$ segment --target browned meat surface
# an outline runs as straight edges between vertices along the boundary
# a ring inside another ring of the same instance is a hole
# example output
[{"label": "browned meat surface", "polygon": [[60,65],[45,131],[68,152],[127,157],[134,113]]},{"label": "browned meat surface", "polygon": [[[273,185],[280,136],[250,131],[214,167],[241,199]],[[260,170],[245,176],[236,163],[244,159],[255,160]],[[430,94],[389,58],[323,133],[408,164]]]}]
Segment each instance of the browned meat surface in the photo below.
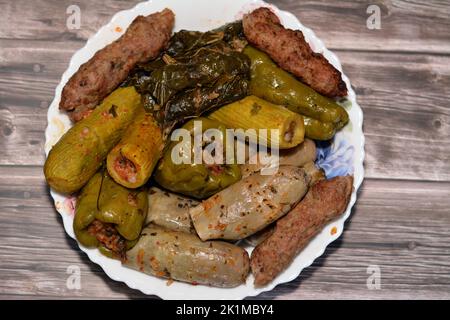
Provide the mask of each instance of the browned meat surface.
[{"label": "browned meat surface", "polygon": [[125,255],[126,247],[125,240],[111,224],[104,223],[98,220],[94,220],[88,227],[88,231],[91,235],[95,236],[100,243],[105,247],[112,251],[114,255],[122,259],[126,256]]},{"label": "browned meat surface", "polygon": [[251,256],[251,268],[255,278],[255,286],[263,286],[271,281],[292,262],[295,257],[324,226],[328,222],[344,213],[347,207],[352,192],[353,180],[352,176],[348,176],[319,181],[311,187],[304,199],[290,212],[285,216],[276,222],[276,228],[270,236],[254,249]]},{"label": "browned meat surface", "polygon": [[138,16],[131,24],[125,33],[117,40],[99,51],[72,76],[63,89],[60,104],[60,109],[66,110],[73,121],[78,121],[85,117],[110,93],[125,79],[132,68],[138,63],[156,58],[169,41],[174,23],[174,13],[167,8],[162,11],[148,16]]},{"label": "browned meat surface", "polygon": [[324,58],[322,54],[314,53],[305,39],[301,31],[287,29],[282,26],[278,17],[267,8],[259,8],[244,16],[243,21],[243,26],[245,35],[250,43],[266,53],[282,68],[298,77],[301,81],[308,85],[321,94],[329,97],[346,96],[347,92],[346,84],[342,80],[341,73],[335,68]]}]

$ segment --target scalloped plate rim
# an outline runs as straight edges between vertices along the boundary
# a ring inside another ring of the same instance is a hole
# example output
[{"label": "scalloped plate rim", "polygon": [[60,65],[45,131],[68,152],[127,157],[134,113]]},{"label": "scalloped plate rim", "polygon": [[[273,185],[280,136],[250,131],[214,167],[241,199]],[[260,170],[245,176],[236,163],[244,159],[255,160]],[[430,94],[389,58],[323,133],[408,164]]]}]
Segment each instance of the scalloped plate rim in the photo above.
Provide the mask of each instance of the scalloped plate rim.
[{"label": "scalloped plate rim", "polygon": [[[216,299],[242,299],[246,297],[256,296],[264,292],[270,291],[280,284],[289,282],[299,277],[304,268],[309,266],[324,253],[329,244],[337,239],[342,235],[345,222],[351,214],[351,210],[356,201],[358,190],[364,178],[364,170],[363,163],[365,155],[364,147],[365,139],[362,128],[363,122],[363,113],[356,100],[356,96],[350,84],[348,77],[342,72],[343,78],[349,89],[348,99],[352,102],[352,108],[356,113],[355,117],[358,123],[352,122],[353,129],[358,129],[359,145],[355,145],[354,164],[354,189],[348,206],[344,215],[337,220],[328,224],[320,234],[332,224],[337,225],[338,229],[336,233],[321,243],[320,249],[300,263],[296,262],[298,257],[294,261],[291,266],[295,266],[295,272],[288,272],[289,268],[282,273],[269,284],[261,288],[254,288],[251,282],[252,276],[247,279],[247,283],[236,288],[226,289],[219,288],[217,292],[224,292],[238,288],[249,288],[234,296],[230,296],[226,293],[216,297]],[[74,53],[67,68],[55,90],[55,96],[49,108],[47,116],[48,125],[45,132],[45,155],[47,156],[50,149],[50,141],[54,139],[55,124],[51,123],[55,119],[61,121],[64,127],[70,124],[67,115],[60,113],[57,108],[63,86],[71,75],[78,69],[79,65],[88,59],[93,53],[89,54],[92,43],[99,41],[103,33],[107,32],[118,20],[123,19],[131,21],[136,15],[143,12],[159,11],[157,9],[148,11],[154,4],[166,6],[170,3],[174,3],[174,0],[156,0],[137,3],[133,8],[117,12],[106,25],[102,26],[94,35],[89,38],[85,45]],[[138,290],[147,295],[155,295],[165,299],[213,299],[209,291],[218,289],[206,286],[196,286],[204,289],[206,293],[198,296],[186,296],[184,292],[176,292],[170,286],[161,291],[151,289],[134,279],[124,278],[117,273],[117,269],[125,269],[127,273],[134,272],[135,276],[142,279],[149,277],[159,283],[156,287],[161,288],[161,284],[165,280],[143,274],[121,266],[119,262],[102,256],[96,250],[83,247],[77,242],[80,249],[87,254],[90,260],[99,265],[106,274],[113,280],[125,283],[128,287]],[[234,4],[239,2],[243,4],[241,10],[263,6],[271,7],[283,21],[291,19],[291,24],[296,24],[295,28],[301,29],[309,42],[315,42],[317,47],[321,48],[322,52],[338,69],[342,70],[340,62],[336,55],[328,50],[312,30],[304,26],[292,13],[278,9],[277,7],[259,0],[238,0]],[[56,209],[61,216],[66,233],[76,241],[73,231],[71,216],[64,211],[57,199],[66,198],[50,189],[50,193],[55,202]],[[192,288],[188,284],[179,283],[181,288],[187,287]],[[221,0],[214,3],[226,3],[226,0]],[[119,37],[119,33],[113,37]],[[206,3],[204,0],[198,2]],[[86,57],[82,58],[83,53]]]}]

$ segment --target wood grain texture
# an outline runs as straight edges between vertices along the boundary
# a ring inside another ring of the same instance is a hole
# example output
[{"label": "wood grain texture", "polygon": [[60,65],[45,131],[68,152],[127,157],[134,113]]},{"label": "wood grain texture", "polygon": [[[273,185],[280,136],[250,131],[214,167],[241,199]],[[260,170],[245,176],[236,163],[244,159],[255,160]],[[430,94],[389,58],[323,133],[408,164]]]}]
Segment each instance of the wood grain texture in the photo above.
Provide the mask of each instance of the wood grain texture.
[{"label": "wood grain texture", "polygon": [[[272,2],[282,9],[291,11],[309,27],[339,56],[345,72],[351,80],[364,112],[364,130],[366,137],[366,178],[342,238],[329,246],[325,254],[304,271],[298,279],[259,296],[265,299],[344,299],[348,298],[415,299],[425,298],[450,299],[450,50],[450,4],[446,1],[362,1],[312,1],[280,0]],[[0,0],[0,277],[0,298],[8,299],[27,298],[149,298],[142,294],[110,279],[78,249],[76,242],[65,235],[61,219],[55,210],[42,173],[44,136],[47,108],[53,98],[54,91],[74,52],[118,11],[133,7],[139,1],[76,1],[82,12],[82,24],[80,30],[67,30],[66,25],[66,8],[74,2],[67,0],[10,1]],[[379,5],[382,12],[382,30],[366,29],[367,7],[371,4]],[[66,287],[67,269],[72,264],[81,269],[81,290],[70,290]],[[381,269],[381,290],[368,290],[366,283],[368,277],[367,268],[372,265]]]},{"label": "wood grain texture", "polygon": [[[362,0],[334,1],[322,0],[316,1],[281,0],[273,2],[280,8],[294,13],[301,21],[305,25],[311,28],[327,45],[331,49],[338,49],[372,51],[394,51],[405,52],[450,53],[450,35],[447,31],[450,26],[450,8],[447,1],[443,0],[429,1],[379,0],[372,1]],[[366,26],[366,21],[369,16],[367,9],[371,5],[378,5],[381,10],[381,30],[369,30]]]},{"label": "wood grain texture", "polygon": [[[262,294],[259,298],[297,299],[324,298],[450,298],[449,288],[450,284],[450,217],[448,210],[450,203],[450,183],[415,182],[380,180],[371,179],[364,182],[357,202],[342,238],[332,244],[322,256],[295,281],[278,286],[275,290]],[[3,279],[9,279],[0,285],[0,298],[25,295],[35,295],[40,297],[93,298],[143,298],[144,295],[110,279],[78,249],[75,241],[65,235],[61,219],[50,201],[41,168],[0,167],[0,217],[1,251],[0,270]],[[67,290],[66,283],[68,277],[67,268],[72,265],[80,266],[82,290]],[[381,290],[368,290],[366,283],[368,277],[367,268],[371,265],[379,266],[381,271]],[[427,198],[423,200],[423,190],[427,190]]]},{"label": "wood grain texture", "polygon": [[[277,5],[280,9],[287,10],[293,13],[307,26],[314,30],[330,49],[372,50],[413,52],[450,53],[450,36],[448,32],[450,28],[450,9],[446,0],[417,0],[413,1],[403,0],[342,0],[338,1],[322,0],[299,1],[295,0],[279,0],[267,2]],[[131,8],[141,1],[137,0],[126,1],[122,0],[91,1],[53,0],[34,0],[31,6],[27,0],[12,1],[6,0],[0,0],[3,18],[0,22],[0,39],[46,40],[58,43],[65,43],[69,40],[78,42],[80,46],[118,11]],[[73,4],[79,5],[82,13],[82,27],[78,30],[73,31],[66,28],[66,8]],[[380,6],[382,19],[381,30],[370,30],[366,28],[366,21],[369,15],[366,11],[368,6],[373,4]],[[21,16],[20,25],[12,27],[9,21],[15,21]]]}]

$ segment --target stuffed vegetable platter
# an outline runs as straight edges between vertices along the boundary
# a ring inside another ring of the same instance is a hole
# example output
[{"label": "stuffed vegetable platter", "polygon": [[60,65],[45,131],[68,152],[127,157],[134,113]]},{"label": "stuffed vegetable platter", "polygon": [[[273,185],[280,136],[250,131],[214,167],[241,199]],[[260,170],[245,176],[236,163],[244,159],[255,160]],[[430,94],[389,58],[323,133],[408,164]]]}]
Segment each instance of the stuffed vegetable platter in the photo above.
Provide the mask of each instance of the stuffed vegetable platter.
[{"label": "stuffed vegetable platter", "polygon": [[341,235],[363,179],[364,139],[362,128],[362,114],[349,80],[343,73],[338,58],[324,47],[323,43],[291,14],[259,0],[209,1],[154,0],[140,3],[131,9],[119,12],[74,55],[56,90],[54,99],[49,109],[46,134],[44,174],[57,210],[61,214],[65,230],[94,263],[98,264],[111,279],[124,282],[131,288],[166,299],[240,299],[273,289],[278,284],[293,280],[318,257],[323,254],[327,246]]}]

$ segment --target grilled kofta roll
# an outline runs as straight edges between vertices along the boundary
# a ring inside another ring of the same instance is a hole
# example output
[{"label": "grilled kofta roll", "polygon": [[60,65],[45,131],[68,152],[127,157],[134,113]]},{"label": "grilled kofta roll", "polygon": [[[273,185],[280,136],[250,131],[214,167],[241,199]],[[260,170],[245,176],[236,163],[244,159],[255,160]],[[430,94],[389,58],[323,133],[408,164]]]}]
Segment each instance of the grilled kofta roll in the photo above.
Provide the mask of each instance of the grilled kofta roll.
[{"label": "grilled kofta roll", "polygon": [[330,64],[322,54],[314,52],[306,41],[301,31],[287,29],[282,26],[278,17],[268,8],[259,8],[243,17],[243,25],[245,36],[250,43],[267,54],[283,69],[293,74],[303,82],[311,87],[319,93],[328,97],[341,97],[347,95],[347,88],[340,71]]},{"label": "grilled kofta roll", "polygon": [[274,229],[266,240],[259,244],[253,251],[251,257],[251,266],[253,274],[255,278],[254,284],[257,286],[264,286],[270,282],[284,270],[286,269],[295,257],[326,224],[344,213],[349,203],[353,188],[353,176],[346,176],[344,177],[338,177],[328,180],[321,180],[311,187],[304,199],[284,217],[277,221]]},{"label": "grilled kofta roll", "polygon": [[100,50],[71,77],[63,89],[60,104],[60,109],[67,111],[72,121],[78,121],[88,116],[98,104],[121,83],[125,80],[131,70],[136,64],[156,58],[167,45],[170,38],[174,23],[174,13],[167,8],[162,11],[146,16],[138,16],[119,39]]}]

